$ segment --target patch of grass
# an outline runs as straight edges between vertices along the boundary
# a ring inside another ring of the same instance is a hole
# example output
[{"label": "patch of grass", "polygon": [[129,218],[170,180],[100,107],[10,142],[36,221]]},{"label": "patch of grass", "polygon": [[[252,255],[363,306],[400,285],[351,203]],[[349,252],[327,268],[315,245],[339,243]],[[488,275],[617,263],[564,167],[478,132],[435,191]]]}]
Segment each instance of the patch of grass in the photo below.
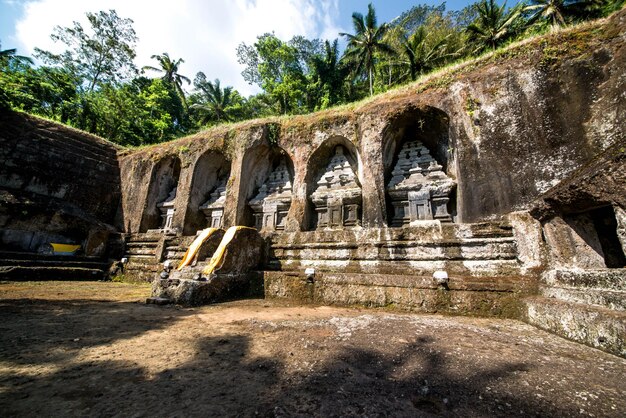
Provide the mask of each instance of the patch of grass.
[{"label": "patch of grass", "polygon": [[118,283],[122,283],[126,282],[126,278],[124,274],[120,274],[113,276],[111,279],[112,282]]}]

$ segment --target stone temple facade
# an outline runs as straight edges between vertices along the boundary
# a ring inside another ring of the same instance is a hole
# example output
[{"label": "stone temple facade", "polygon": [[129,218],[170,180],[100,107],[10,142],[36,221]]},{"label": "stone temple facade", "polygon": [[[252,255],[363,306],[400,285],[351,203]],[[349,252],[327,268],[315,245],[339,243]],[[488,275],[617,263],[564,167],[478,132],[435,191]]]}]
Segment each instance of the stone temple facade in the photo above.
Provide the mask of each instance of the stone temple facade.
[{"label": "stone temple facade", "polygon": [[[549,63],[543,58],[545,43],[562,45],[564,34],[551,34],[516,47],[509,53],[482,59],[354,106],[289,118],[258,120],[214,128],[170,143],[134,150],[124,150],[99,138],[24,114],[2,112],[0,120],[0,278],[30,277],[95,278],[117,275],[136,280],[162,280],[163,264],[176,265],[199,232],[208,227],[245,227],[224,250],[223,259],[213,260],[225,292],[232,274],[258,296],[328,304],[386,306],[413,311],[515,317],[572,339],[626,357],[626,136],[624,82],[626,78],[626,10],[575,35],[577,44]],[[200,272],[221,242],[205,246],[189,271]],[[80,245],[80,252],[59,260],[52,243]]]}]

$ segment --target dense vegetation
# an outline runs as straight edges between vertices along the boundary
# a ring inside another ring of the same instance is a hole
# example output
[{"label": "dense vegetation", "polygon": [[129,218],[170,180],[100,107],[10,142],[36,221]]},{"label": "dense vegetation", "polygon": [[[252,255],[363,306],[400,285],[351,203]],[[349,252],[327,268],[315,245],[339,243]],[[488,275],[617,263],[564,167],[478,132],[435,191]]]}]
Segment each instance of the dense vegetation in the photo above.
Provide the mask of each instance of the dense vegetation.
[{"label": "dense vegetation", "polygon": [[370,4],[366,14],[352,14],[354,32],[338,34],[347,40],[347,49],[341,53],[337,40],[325,41],[298,36],[284,42],[272,33],[262,34],[253,45],[241,44],[237,49],[238,60],[245,68],[242,74],[246,81],[261,87],[262,93],[244,99],[233,87],[222,86],[219,79],[211,81],[200,71],[192,81],[178,72],[183,59],[173,58],[167,53],[152,55],[155,66],[146,66],[140,70],[134,65],[136,37],[131,20],[119,17],[114,10],[86,14],[91,27],[85,28],[75,21],[72,27],[56,27],[51,39],[66,45],[67,49],[59,55],[36,48],[35,56],[44,64],[36,67],[30,58],[17,55],[14,49],[0,50],[0,107],[18,109],[53,119],[99,135],[123,145],[138,145],[166,141],[215,124],[274,115],[306,113],[357,100],[408,82],[451,62],[470,58],[518,39],[584,20],[604,16],[623,7],[625,0],[532,0],[509,8],[492,0],[482,0],[459,11],[446,11],[444,4],[437,7],[417,5],[390,22],[378,24],[374,8]]}]

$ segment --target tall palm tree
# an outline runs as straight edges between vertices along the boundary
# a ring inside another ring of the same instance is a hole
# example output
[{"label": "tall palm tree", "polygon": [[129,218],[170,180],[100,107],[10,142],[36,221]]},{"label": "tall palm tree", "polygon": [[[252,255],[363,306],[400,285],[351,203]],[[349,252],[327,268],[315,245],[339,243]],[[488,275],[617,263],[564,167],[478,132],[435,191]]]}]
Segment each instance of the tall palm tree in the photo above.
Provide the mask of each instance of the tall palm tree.
[{"label": "tall palm tree", "polygon": [[148,70],[163,73],[162,79],[173,87],[181,99],[186,109],[187,108],[187,104],[184,92],[182,89],[182,82],[185,81],[188,85],[191,82],[189,78],[178,73],[179,65],[185,61],[181,58],[174,61],[170,58],[168,53],[164,53],[161,55],[152,55],[151,58],[155,59],[159,62],[160,68],[149,66],[144,66],[142,70]]},{"label": "tall palm tree", "polygon": [[423,25],[418,27],[415,33],[404,40],[402,44],[403,52],[406,57],[409,68],[409,73],[412,81],[416,81],[417,75],[431,70],[441,61],[450,55],[445,53],[447,37],[442,38],[433,44],[429,44],[426,29]]},{"label": "tall palm tree", "polygon": [[[0,65],[7,65],[13,62],[33,65],[34,63],[30,57],[22,56],[16,54],[17,50],[14,48],[12,49],[0,50]],[[1,47],[1,41],[0,43],[0,49]]]},{"label": "tall palm tree", "polygon": [[190,108],[199,110],[204,116],[200,123],[206,124],[209,120],[216,120],[218,123],[224,121],[231,121],[230,109],[235,103],[239,97],[238,93],[230,86],[221,89],[220,80],[215,78],[215,82],[207,81],[203,73],[199,72],[194,83],[202,95],[203,103],[195,103]]},{"label": "tall palm tree", "polygon": [[345,67],[340,63],[339,54],[338,41],[336,38],[331,44],[327,39],[324,44],[324,54],[315,56],[312,61],[312,68],[322,90],[327,96],[328,102],[326,106],[332,105],[337,103],[339,99],[339,95],[346,71]]},{"label": "tall palm tree", "polygon": [[538,20],[542,20],[546,21],[554,28],[565,25],[569,18],[584,14],[584,9],[589,6],[592,1],[586,0],[531,0],[531,4],[523,8],[523,11],[529,11],[534,12],[529,19],[529,23],[533,23]]},{"label": "tall palm tree", "polygon": [[368,72],[370,95],[373,95],[373,74],[375,67],[375,52],[390,53],[395,53],[387,44],[382,41],[383,36],[388,29],[388,25],[384,23],[378,26],[374,8],[371,3],[368,6],[368,12],[365,17],[361,14],[356,12],[352,14],[352,18],[355,34],[340,33],[341,36],[345,36],[348,41],[348,49],[345,54],[345,58],[356,59],[357,63],[357,72],[364,68]]},{"label": "tall palm tree", "polygon": [[502,6],[498,6],[495,0],[482,0],[476,7],[478,15],[477,19],[465,29],[470,34],[470,39],[475,41],[480,44],[479,50],[485,47],[490,47],[494,49],[513,34],[512,28],[514,23],[519,16],[522,10],[521,3],[517,5],[509,11],[506,10],[506,1]]}]

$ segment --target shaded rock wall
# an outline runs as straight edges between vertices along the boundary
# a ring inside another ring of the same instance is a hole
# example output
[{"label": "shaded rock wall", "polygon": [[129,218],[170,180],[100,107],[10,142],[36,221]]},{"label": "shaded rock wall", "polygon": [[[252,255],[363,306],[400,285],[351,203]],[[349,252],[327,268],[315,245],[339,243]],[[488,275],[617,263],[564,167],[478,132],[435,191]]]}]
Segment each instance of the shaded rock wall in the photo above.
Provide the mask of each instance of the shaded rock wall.
[{"label": "shaded rock wall", "polygon": [[37,251],[42,244],[52,241],[84,243],[85,249],[95,253],[102,252],[107,233],[114,231],[113,226],[120,201],[120,177],[117,156],[118,147],[99,138],[49,121],[19,113],[5,111],[0,116],[0,247],[10,250]]},{"label": "shaded rock wall", "polygon": [[[377,97],[352,109],[346,108],[286,119],[261,120],[210,130],[170,143],[129,154],[121,160],[125,227],[128,232],[140,232],[142,212],[147,210],[148,188],[156,166],[163,159],[176,154],[182,161],[179,191],[190,197],[191,182],[200,156],[211,150],[222,153],[231,164],[225,211],[225,227],[237,224],[251,224],[246,202],[260,186],[269,169],[271,156],[277,153],[287,156],[293,167],[293,196],[285,228],[286,232],[311,230],[310,196],[315,172],[327,162],[317,160],[328,152],[317,152],[332,144],[349,142],[354,148],[358,178],[362,188],[362,226],[383,227],[389,224],[389,200],[385,190],[398,150],[405,141],[417,138],[426,145],[448,175],[458,182],[457,195],[452,197],[451,209],[455,222],[474,222],[501,217],[509,212],[527,209],[532,201],[611,146],[624,141],[626,98],[622,93],[626,88],[626,11],[607,20],[528,41],[509,49],[434,75],[421,82]],[[176,202],[175,226],[189,232],[185,213],[189,197],[183,197]]]}]

